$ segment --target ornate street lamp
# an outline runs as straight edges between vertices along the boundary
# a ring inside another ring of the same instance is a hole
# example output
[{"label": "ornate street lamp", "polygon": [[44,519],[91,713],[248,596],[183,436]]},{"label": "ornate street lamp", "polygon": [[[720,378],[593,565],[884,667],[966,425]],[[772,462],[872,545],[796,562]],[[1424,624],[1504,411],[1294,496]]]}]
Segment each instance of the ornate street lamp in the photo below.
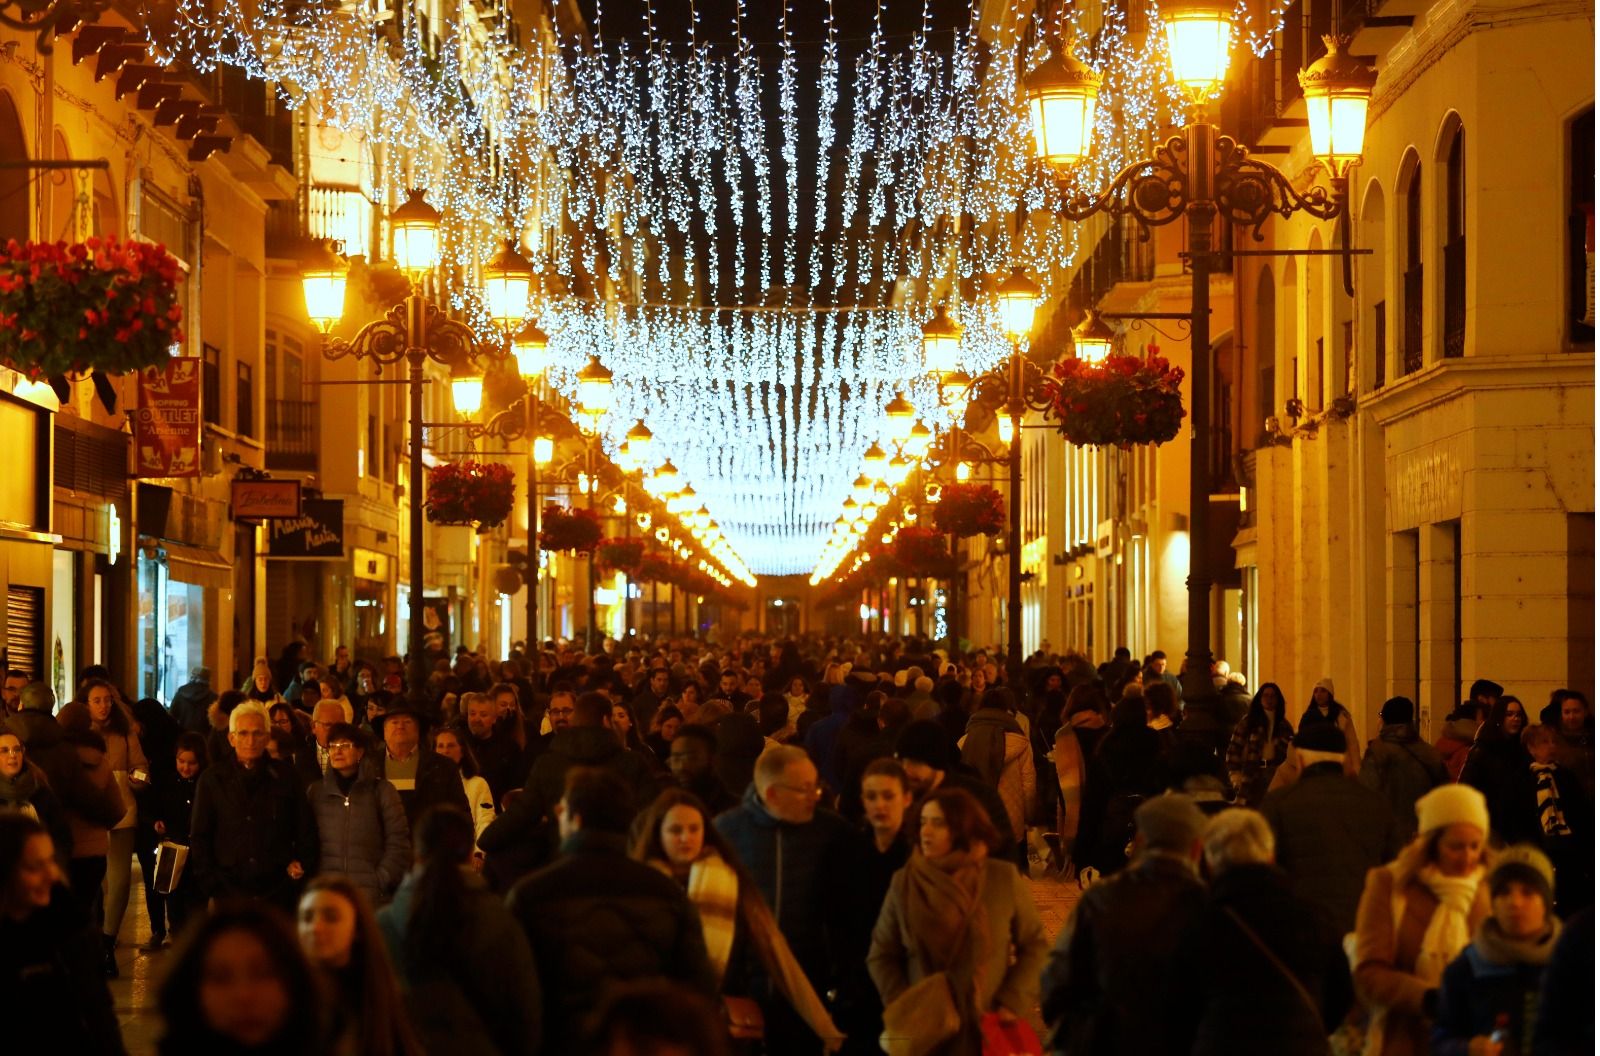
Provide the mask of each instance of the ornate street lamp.
[{"label": "ornate street lamp", "polygon": [[1377,71],[1349,54],[1350,37],[1342,34],[1324,36],[1327,53],[1298,75],[1307,106],[1309,131],[1313,155],[1327,167],[1331,176],[1342,179],[1362,158],[1368,106],[1377,78]]},{"label": "ornate street lamp", "polygon": [[916,408],[898,389],[894,398],[885,407],[889,437],[894,444],[902,446],[909,437],[916,420]]},{"label": "ornate street lamp", "polygon": [[528,303],[533,274],[532,265],[518,250],[513,240],[507,238],[495,255],[483,269],[483,299],[491,321],[502,330],[510,331],[528,316]]},{"label": "ornate street lamp", "polygon": [[1029,103],[1036,155],[1053,165],[1064,167],[1075,165],[1091,153],[1101,76],[1075,55],[1071,42],[1052,41],[1049,57],[1024,78],[1024,91]]},{"label": "ornate street lamp", "polygon": [[391,212],[390,221],[392,236],[393,259],[397,267],[415,281],[423,275],[437,268],[440,262],[439,230],[442,218],[438,210],[426,202],[420,189],[411,189],[405,202]]},{"label": "ornate street lamp", "polygon": [[457,413],[468,418],[475,416],[482,407],[483,395],[483,375],[472,373],[460,373],[452,376],[451,381],[452,402]]},{"label": "ornate street lamp", "polygon": [[1100,317],[1098,312],[1091,308],[1087,311],[1084,319],[1072,330],[1074,350],[1077,359],[1092,364],[1102,363],[1111,353],[1115,335]]},{"label": "ornate street lamp", "polygon": [[1160,12],[1167,40],[1169,58],[1174,79],[1196,103],[1202,103],[1216,92],[1226,77],[1233,40],[1233,0],[1169,0],[1162,4]]},{"label": "ornate street lamp", "polygon": [[1014,341],[1026,336],[1033,328],[1034,318],[1041,301],[1041,288],[1019,266],[1013,268],[1012,272],[996,289],[996,293],[1002,328],[1007,335]]},{"label": "ornate street lamp", "polygon": [[335,243],[330,239],[319,239],[314,242],[302,261],[301,277],[307,315],[312,324],[325,334],[343,317],[348,274],[348,262],[334,250]]},{"label": "ornate street lamp", "polygon": [[936,308],[934,316],[922,327],[923,364],[926,371],[941,379],[956,372],[958,367],[962,327],[950,316],[947,305],[942,303]]}]

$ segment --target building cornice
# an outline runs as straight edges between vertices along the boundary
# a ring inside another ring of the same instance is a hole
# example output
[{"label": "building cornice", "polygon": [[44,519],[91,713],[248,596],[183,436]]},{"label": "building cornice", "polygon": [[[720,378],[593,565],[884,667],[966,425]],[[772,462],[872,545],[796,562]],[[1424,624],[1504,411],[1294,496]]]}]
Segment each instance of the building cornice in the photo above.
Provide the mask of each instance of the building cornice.
[{"label": "building cornice", "polygon": [[1388,426],[1473,392],[1542,389],[1554,387],[1593,387],[1595,359],[1593,353],[1562,353],[1547,355],[1502,355],[1443,360],[1359,398],[1358,409],[1372,414],[1378,425]]}]

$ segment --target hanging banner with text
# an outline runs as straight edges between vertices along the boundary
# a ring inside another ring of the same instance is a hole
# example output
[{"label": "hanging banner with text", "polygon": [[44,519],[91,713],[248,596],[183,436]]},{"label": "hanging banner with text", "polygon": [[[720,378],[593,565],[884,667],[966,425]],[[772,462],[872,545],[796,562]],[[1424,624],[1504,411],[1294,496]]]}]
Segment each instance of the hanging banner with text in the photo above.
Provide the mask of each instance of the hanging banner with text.
[{"label": "hanging banner with text", "polygon": [[345,557],[343,513],[343,500],[323,499],[303,499],[300,517],[271,520],[267,522],[268,545],[267,554],[268,558],[335,559]]},{"label": "hanging banner with text", "polygon": [[135,476],[141,478],[197,477],[201,471],[200,459],[202,431],[201,390],[201,358],[180,356],[160,365],[142,369],[138,375],[138,408],[134,418]]}]

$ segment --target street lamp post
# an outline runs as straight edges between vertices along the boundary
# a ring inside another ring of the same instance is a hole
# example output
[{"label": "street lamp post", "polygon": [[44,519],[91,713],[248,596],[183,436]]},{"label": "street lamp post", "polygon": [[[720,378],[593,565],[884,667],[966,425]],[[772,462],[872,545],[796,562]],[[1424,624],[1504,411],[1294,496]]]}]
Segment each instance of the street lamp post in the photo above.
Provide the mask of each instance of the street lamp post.
[{"label": "street lamp post", "polygon": [[[1185,700],[1198,700],[1213,696],[1210,621],[1211,588],[1210,469],[1212,358],[1210,331],[1210,275],[1219,268],[1212,229],[1218,217],[1261,240],[1263,227],[1274,215],[1287,219],[1300,212],[1321,220],[1339,220],[1348,237],[1348,172],[1361,158],[1367,108],[1377,74],[1348,54],[1348,37],[1325,37],[1329,52],[1299,76],[1306,98],[1313,156],[1329,171],[1330,187],[1314,186],[1302,194],[1279,169],[1249,156],[1248,149],[1206,119],[1207,102],[1225,79],[1232,37],[1230,0],[1176,0],[1162,9],[1174,79],[1189,95],[1188,123],[1147,158],[1127,166],[1097,195],[1074,193],[1059,209],[1064,216],[1081,222],[1097,214],[1133,217],[1145,231],[1183,218],[1188,224],[1187,256],[1191,272],[1191,338],[1190,561]],[[1071,45],[1056,41],[1050,59],[1029,74],[1024,82],[1033,120],[1035,153],[1057,169],[1073,166],[1089,156],[1100,76],[1071,54]],[[1350,287],[1346,236],[1346,289]]]},{"label": "street lamp post", "polygon": [[[941,403],[956,410],[934,457],[936,465],[954,463],[959,480],[962,466],[977,463],[1006,465],[1008,486],[1007,562],[1007,677],[1014,690],[1021,685],[1023,667],[1022,648],[1022,447],[1020,429],[1029,410],[1042,410],[1049,405],[1043,393],[1044,373],[1023,351],[1022,341],[1032,328],[1041,295],[1040,287],[1018,266],[996,289],[1001,324],[1012,341],[1012,351],[1003,364],[970,379],[955,366],[961,331],[942,304],[923,330],[924,364],[937,381]],[[969,436],[960,420],[969,401],[994,411],[1005,452],[994,452]]]},{"label": "street lamp post", "polygon": [[408,503],[410,516],[408,665],[409,693],[421,705],[425,680],[423,619],[424,565],[423,521],[423,391],[426,363],[465,365],[496,358],[494,353],[480,348],[476,334],[465,323],[445,315],[427,296],[427,276],[439,265],[438,236],[441,215],[413,189],[406,202],[391,212],[395,263],[410,281],[406,297],[380,318],[367,323],[349,340],[331,335],[331,327],[342,317],[347,266],[327,241],[317,243],[302,275],[308,316],[323,333],[323,356],[331,361],[348,357],[369,360],[379,367],[405,362],[408,382],[409,467]]}]

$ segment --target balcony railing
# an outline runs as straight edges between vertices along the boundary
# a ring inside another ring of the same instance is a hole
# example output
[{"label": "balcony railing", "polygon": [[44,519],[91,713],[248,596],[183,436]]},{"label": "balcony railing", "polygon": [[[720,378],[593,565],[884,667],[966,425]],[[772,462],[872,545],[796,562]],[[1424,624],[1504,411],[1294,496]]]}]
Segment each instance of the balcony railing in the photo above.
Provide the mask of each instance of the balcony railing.
[{"label": "balcony railing", "polygon": [[266,460],[268,468],[291,470],[315,470],[318,464],[317,439],[317,406],[311,400],[267,400],[267,415],[268,419]]},{"label": "balcony railing", "polygon": [[1443,355],[1447,358],[1458,358],[1464,355],[1466,317],[1466,236],[1460,235],[1448,242],[1444,249],[1444,316]]},{"label": "balcony railing", "polygon": [[1401,375],[1407,375],[1421,369],[1423,364],[1423,264],[1417,263],[1407,268],[1404,277],[1404,321]]}]

